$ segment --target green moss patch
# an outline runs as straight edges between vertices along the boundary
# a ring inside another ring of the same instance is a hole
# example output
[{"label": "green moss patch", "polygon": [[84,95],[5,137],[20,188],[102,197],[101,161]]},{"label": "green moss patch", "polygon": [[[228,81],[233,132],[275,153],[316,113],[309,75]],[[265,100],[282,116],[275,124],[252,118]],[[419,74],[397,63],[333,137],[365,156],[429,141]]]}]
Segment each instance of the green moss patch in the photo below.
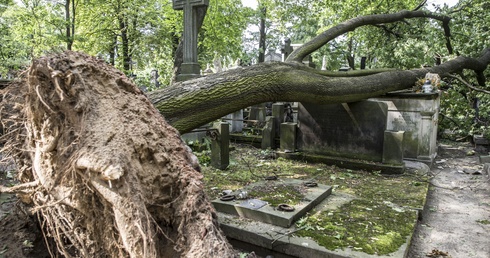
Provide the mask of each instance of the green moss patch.
[{"label": "green moss patch", "polygon": [[390,203],[376,202],[364,199],[356,199],[342,206],[336,210],[329,210],[323,211],[312,216],[304,217],[297,222],[297,227],[302,228],[296,235],[313,238],[321,245],[330,250],[341,249],[349,247],[369,254],[377,254],[382,255],[394,252],[407,241],[407,237],[411,235],[414,223],[417,217],[417,213],[412,210],[405,210],[401,208],[395,207]]},{"label": "green moss patch", "polygon": [[251,198],[259,199],[267,202],[274,207],[280,204],[287,204],[293,206],[297,204],[304,198],[305,188],[300,185],[285,184],[280,182],[270,181],[263,185],[253,186],[249,192],[250,199]]},{"label": "green moss patch", "polygon": [[[309,215],[302,218],[295,225],[301,229],[295,234],[312,239],[329,250],[348,248],[365,253],[382,255],[394,252],[402,246],[413,231],[417,217],[417,210],[423,208],[428,187],[428,176],[409,170],[404,174],[396,175],[381,175],[380,173],[357,170],[342,169],[335,166],[288,160],[281,158],[273,159],[275,153],[241,145],[234,145],[235,149],[230,156],[231,164],[227,170],[222,171],[209,167],[204,167],[203,171],[207,192],[211,199],[217,198],[223,190],[233,190],[240,189],[252,183],[262,180],[267,176],[276,175],[281,179],[293,178],[316,182],[334,187],[333,194],[340,193],[352,196],[353,200],[342,205],[338,208],[324,211],[310,211]],[[294,205],[293,201],[303,199],[300,189],[286,189],[275,192],[265,192],[257,191],[257,196],[275,205],[282,203]],[[249,191],[250,196],[256,194]]]}]

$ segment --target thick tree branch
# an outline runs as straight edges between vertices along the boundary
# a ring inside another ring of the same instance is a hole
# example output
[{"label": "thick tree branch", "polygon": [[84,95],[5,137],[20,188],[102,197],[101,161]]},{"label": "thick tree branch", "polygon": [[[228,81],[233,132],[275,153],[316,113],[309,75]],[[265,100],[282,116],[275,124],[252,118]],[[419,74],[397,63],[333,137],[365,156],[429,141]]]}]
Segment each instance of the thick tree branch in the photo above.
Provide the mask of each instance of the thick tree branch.
[{"label": "thick tree branch", "polygon": [[199,126],[242,108],[260,103],[272,101],[295,101],[325,104],[351,102],[381,95],[387,92],[411,88],[417,80],[424,77],[427,72],[438,73],[442,77],[466,69],[481,71],[485,70],[490,61],[490,49],[486,49],[483,55],[479,59],[459,57],[436,67],[403,71],[391,71],[357,77],[329,77],[319,74],[311,69],[305,69],[304,65],[295,63],[267,63],[230,70],[189,81],[178,83],[171,87],[150,93],[149,98],[169,122],[183,134]]},{"label": "thick tree branch", "polygon": [[[357,17],[341,23],[327,30],[295,50],[290,54],[286,61],[298,62],[299,63],[309,54],[315,51],[330,41],[350,31],[352,31],[359,27],[367,25],[376,25],[401,21],[405,19],[418,18],[429,18],[442,21],[447,41],[450,34],[448,23],[452,18],[422,11],[410,11],[404,10],[397,13],[389,14],[380,14]],[[451,52],[452,50],[449,43],[448,48]]]}]

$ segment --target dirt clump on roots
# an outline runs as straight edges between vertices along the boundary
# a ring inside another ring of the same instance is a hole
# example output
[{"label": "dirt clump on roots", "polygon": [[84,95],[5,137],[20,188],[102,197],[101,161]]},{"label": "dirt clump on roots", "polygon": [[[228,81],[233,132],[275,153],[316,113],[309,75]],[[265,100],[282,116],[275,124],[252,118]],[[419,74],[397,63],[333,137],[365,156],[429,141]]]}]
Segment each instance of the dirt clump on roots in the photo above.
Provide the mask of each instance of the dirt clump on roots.
[{"label": "dirt clump on roots", "polygon": [[192,157],[176,130],[168,124],[142,92],[121,72],[100,60],[81,53],[67,51],[35,60],[19,80],[10,85],[1,104],[1,112],[5,141],[4,151],[15,161],[19,184],[11,187],[0,186],[1,192],[16,193],[24,204],[28,204],[29,212],[37,216],[46,239],[55,243],[50,252],[72,257],[234,257],[234,251],[218,227],[215,212],[203,191],[202,176],[193,166]]}]

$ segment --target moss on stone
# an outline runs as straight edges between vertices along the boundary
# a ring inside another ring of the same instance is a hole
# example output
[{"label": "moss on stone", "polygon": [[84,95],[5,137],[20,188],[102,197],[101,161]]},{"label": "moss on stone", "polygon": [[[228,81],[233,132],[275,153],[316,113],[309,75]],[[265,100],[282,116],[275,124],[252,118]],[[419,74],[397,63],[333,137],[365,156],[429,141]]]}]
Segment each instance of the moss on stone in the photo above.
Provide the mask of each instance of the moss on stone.
[{"label": "moss on stone", "polygon": [[371,254],[388,254],[397,250],[405,243],[412,232],[418,215],[416,210],[420,209],[424,206],[426,194],[429,186],[427,176],[410,171],[400,175],[382,175],[378,173],[361,170],[342,169],[334,166],[282,159],[264,159],[262,150],[237,145],[235,150],[231,152],[231,164],[226,171],[220,171],[207,167],[203,168],[204,178],[208,194],[212,199],[217,197],[220,192],[225,189],[236,190],[259,180],[263,180],[265,176],[277,175],[281,178],[295,178],[307,180],[314,180],[319,183],[334,186],[334,192],[346,193],[353,196],[353,200],[334,210],[313,213],[300,219],[296,224],[303,229],[298,231],[298,235],[310,237],[320,244],[331,250],[346,248],[350,247],[354,250]]},{"label": "moss on stone", "polygon": [[371,254],[385,255],[397,251],[400,246],[407,242],[407,238],[411,235],[417,216],[416,211],[408,209],[397,209],[386,203],[365,199],[356,199],[342,206],[337,210],[327,210],[301,220],[296,225],[304,229],[296,233],[300,236],[309,237],[328,249],[332,250],[350,247],[355,250]]},{"label": "moss on stone", "polygon": [[249,193],[249,197],[259,199],[267,202],[274,207],[280,204],[287,204],[293,206],[299,203],[304,197],[304,189],[300,186],[296,185],[272,182],[269,182],[264,185],[252,187]]}]

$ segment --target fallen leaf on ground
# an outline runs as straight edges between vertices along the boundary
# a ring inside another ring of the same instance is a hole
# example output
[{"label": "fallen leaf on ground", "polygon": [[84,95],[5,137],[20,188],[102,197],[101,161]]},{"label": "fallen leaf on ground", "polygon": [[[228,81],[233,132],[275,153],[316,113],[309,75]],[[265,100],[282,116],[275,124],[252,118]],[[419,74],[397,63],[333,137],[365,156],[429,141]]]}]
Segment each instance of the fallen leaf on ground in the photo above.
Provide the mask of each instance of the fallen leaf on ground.
[{"label": "fallen leaf on ground", "polygon": [[451,257],[448,254],[448,252],[444,252],[437,249],[433,249],[432,252],[427,254],[426,256],[429,257],[435,257],[433,258],[442,257]]}]

